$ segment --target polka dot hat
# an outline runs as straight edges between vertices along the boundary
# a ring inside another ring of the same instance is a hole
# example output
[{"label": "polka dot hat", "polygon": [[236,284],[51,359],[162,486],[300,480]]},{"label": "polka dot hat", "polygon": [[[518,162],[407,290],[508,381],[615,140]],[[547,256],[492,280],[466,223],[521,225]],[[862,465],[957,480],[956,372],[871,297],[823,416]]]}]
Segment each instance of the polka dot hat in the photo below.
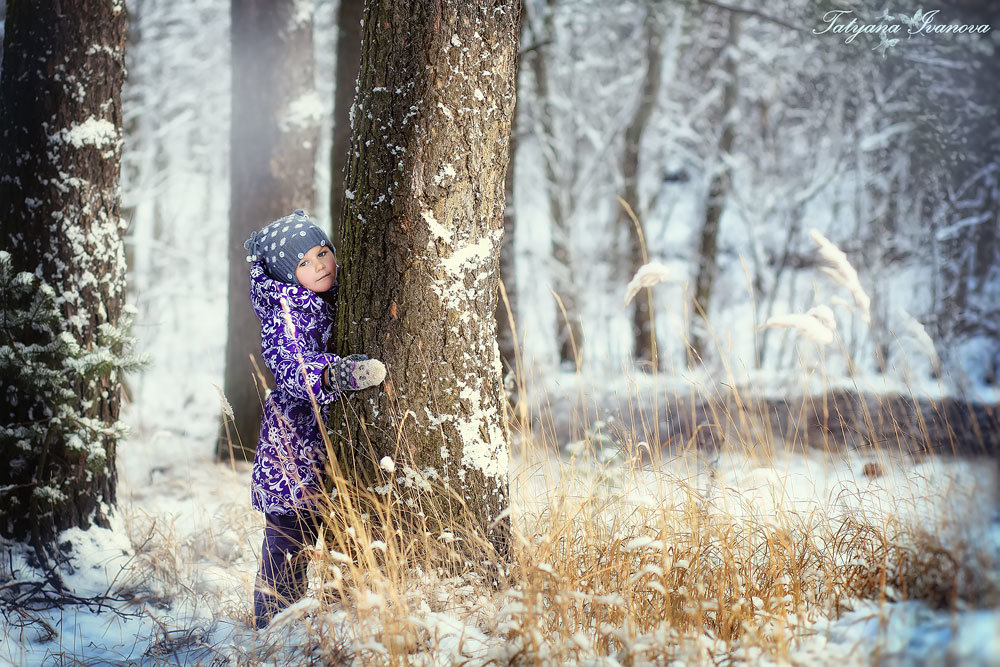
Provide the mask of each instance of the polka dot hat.
[{"label": "polka dot hat", "polygon": [[247,262],[262,261],[269,276],[278,281],[294,284],[300,284],[295,275],[297,266],[305,254],[316,245],[332,246],[326,233],[311,221],[303,210],[298,209],[291,214],[278,219],[260,230],[253,233],[243,246],[249,251]]}]

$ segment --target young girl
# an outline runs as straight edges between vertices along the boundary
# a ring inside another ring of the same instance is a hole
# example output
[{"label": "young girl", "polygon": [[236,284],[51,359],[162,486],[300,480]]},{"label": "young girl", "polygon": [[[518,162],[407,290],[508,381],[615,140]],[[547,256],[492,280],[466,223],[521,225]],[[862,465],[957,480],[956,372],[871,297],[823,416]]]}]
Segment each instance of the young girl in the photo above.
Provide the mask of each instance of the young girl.
[{"label": "young girl", "polygon": [[[342,393],[378,385],[386,375],[382,362],[360,355],[340,357],[325,351],[335,324],[338,266],[333,248],[326,234],[299,209],[252,234],[244,245],[249,250],[252,307],[260,320],[263,359],[275,378],[275,389],[267,394],[251,480],[253,508],[265,513],[265,528],[260,569],[254,591],[255,627],[264,628],[275,614],[301,597],[306,589],[306,561],[301,552],[315,543],[317,533],[314,500],[322,490],[321,472],[326,454],[321,430],[328,419],[330,406]],[[317,421],[312,401],[320,405],[322,423]]]}]

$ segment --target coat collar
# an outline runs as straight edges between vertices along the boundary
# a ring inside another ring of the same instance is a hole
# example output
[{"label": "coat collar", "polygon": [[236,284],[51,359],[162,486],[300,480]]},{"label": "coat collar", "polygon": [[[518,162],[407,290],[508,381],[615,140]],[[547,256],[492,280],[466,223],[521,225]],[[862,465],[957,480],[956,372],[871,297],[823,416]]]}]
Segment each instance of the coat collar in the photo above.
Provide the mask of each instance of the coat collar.
[{"label": "coat collar", "polygon": [[[256,309],[265,311],[280,308],[282,298],[286,301],[290,309],[304,312],[319,313],[324,311],[327,305],[319,295],[300,285],[287,283],[272,279],[266,274],[262,262],[254,261],[250,267],[251,301]],[[336,284],[330,289],[336,289]]]}]

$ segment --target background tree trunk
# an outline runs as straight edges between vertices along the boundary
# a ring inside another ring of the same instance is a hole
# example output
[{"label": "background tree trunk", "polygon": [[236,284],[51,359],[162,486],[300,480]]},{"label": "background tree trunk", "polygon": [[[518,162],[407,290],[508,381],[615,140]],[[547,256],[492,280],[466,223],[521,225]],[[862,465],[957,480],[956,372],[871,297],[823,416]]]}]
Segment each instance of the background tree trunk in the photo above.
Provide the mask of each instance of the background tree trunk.
[{"label": "background tree trunk", "polygon": [[260,359],[259,322],[249,304],[249,279],[243,243],[252,231],[297,208],[308,209],[314,204],[314,169],[320,105],[313,82],[312,0],[231,0],[232,73],[231,192],[229,254],[229,309],[224,392],[234,411],[235,431],[224,419],[217,446],[217,456],[251,458],[258,438],[264,388],[258,382],[249,358],[256,358],[258,368],[265,369]]},{"label": "background tree trunk", "polygon": [[[120,215],[119,185],[122,142],[121,90],[124,78],[126,15],[121,1],[93,0],[61,4],[61,9],[39,0],[15,2],[6,11],[3,69],[0,78],[0,211],[2,248],[10,252],[15,271],[28,271],[56,288],[55,300],[65,328],[84,350],[97,350],[100,328],[119,324],[125,287],[124,222]],[[63,438],[50,426],[41,451],[19,452],[20,467],[5,450],[0,486],[24,485],[2,500],[4,509],[16,512],[0,522],[3,535],[52,542],[59,530],[105,523],[104,508],[115,504],[116,484],[115,456],[121,380],[113,363],[95,379],[72,384],[80,403],[76,416],[91,419],[108,431],[95,442],[79,442],[77,437]],[[35,422],[43,429],[46,419],[32,405],[13,400],[4,381],[2,407],[4,426]],[[47,490],[48,511],[39,511],[39,493]]]},{"label": "background tree trunk", "polygon": [[[645,235],[643,226],[646,210],[641,206],[638,181],[639,173],[639,161],[643,136],[656,105],[661,83],[663,25],[653,4],[647,8],[643,26],[644,56],[646,68],[637,106],[625,133],[622,161],[622,176],[623,180],[622,197],[632,209],[638,222],[638,227],[624,207],[619,206],[619,224],[627,235],[629,256],[624,264],[630,268],[628,281],[643,264],[647,255],[643,240]],[[656,354],[655,327],[655,315],[651,307],[648,288],[644,288],[633,301],[634,353],[636,360],[650,365],[651,370],[658,371],[659,361]]]},{"label": "background tree trunk", "polygon": [[536,31],[533,42],[538,46],[531,53],[530,62],[538,108],[538,133],[542,148],[544,169],[552,230],[552,283],[561,307],[557,312],[557,343],[560,363],[579,365],[583,339],[578,289],[573,257],[569,205],[564,199],[571,190],[570,179],[565,174],[566,166],[558,152],[553,103],[549,86],[549,75],[546,60],[547,45],[555,40],[555,26],[556,0],[547,0],[541,33]]},{"label": "background tree trunk", "polygon": [[[514,203],[514,192],[518,126],[517,117],[518,112],[516,103],[512,113],[509,146],[509,155],[504,184],[504,194],[505,204],[503,222],[504,235],[500,253],[500,277],[503,282],[507,300],[506,305],[502,299],[498,299],[496,314],[498,345],[504,372],[517,371],[517,347],[514,328],[517,315],[517,280],[515,256],[515,243],[516,209]],[[514,75],[515,84],[519,80],[520,68],[520,51]],[[519,23],[518,34],[522,35],[522,28]],[[510,316],[515,317],[515,323],[511,322]]]},{"label": "background tree trunk", "polygon": [[725,47],[725,80],[721,113],[722,127],[718,148],[718,166],[711,179],[704,221],[699,237],[698,264],[690,313],[691,323],[689,336],[691,349],[689,364],[696,365],[702,363],[707,349],[708,335],[708,319],[714,278],[717,270],[717,251],[720,221],[732,184],[731,170],[725,159],[732,153],[735,134],[732,113],[738,102],[738,71],[735,51],[738,40],[741,16],[731,11],[728,16],[728,31]]},{"label": "background tree trunk", "polygon": [[389,372],[384,390],[364,394],[332,415],[338,433],[338,458],[341,468],[374,486],[381,473],[375,466],[382,456],[394,457],[399,482],[420,477],[431,483],[432,506],[410,486],[411,499],[423,500],[430,530],[469,531],[486,535],[504,562],[509,544],[508,493],[509,446],[502,418],[501,370],[495,322],[504,207],[504,178],[509,157],[508,142],[515,100],[518,50],[519,1],[511,0],[487,5],[416,0],[408,3],[375,0],[366,6],[360,75],[347,186],[352,193],[345,207],[338,335],[338,353],[363,353],[383,359]]},{"label": "background tree trunk", "polygon": [[339,222],[343,216],[344,198],[344,180],[351,139],[351,108],[354,102],[361,55],[361,23],[364,6],[363,0],[339,0],[337,27],[335,89],[331,159],[331,182],[330,219],[333,227],[331,239],[336,249],[341,249],[340,227]]}]

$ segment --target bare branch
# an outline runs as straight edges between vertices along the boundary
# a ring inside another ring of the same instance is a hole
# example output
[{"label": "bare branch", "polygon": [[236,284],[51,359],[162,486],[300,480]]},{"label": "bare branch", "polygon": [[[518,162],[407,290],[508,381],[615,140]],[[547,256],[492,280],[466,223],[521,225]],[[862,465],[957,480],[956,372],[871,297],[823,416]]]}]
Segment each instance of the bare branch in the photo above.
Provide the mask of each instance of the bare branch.
[{"label": "bare branch", "polygon": [[804,32],[805,28],[793,24],[779,18],[754,9],[733,6],[714,0],[700,0],[703,4],[727,11],[737,13],[753,16],[797,32]]}]

